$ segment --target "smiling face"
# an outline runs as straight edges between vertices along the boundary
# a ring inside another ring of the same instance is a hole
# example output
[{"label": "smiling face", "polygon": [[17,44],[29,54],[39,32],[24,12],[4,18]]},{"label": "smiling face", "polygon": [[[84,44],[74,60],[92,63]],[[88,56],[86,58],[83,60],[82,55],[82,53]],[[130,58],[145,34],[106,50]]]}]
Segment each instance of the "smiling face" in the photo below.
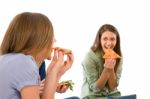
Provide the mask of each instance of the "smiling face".
[{"label": "smiling face", "polygon": [[108,31],[104,31],[106,32],[103,32],[100,40],[103,51],[105,52],[106,49],[114,49],[114,47],[115,47],[117,42],[117,38],[115,33]]}]

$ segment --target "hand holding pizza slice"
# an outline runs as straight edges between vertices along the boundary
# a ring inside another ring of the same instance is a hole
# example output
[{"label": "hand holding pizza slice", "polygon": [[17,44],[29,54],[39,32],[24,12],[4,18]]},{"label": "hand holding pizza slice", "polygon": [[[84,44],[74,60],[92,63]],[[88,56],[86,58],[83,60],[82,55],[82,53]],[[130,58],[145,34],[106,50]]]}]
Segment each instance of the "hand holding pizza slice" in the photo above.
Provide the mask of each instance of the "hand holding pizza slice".
[{"label": "hand holding pizza slice", "polygon": [[121,58],[118,54],[111,49],[107,49],[105,52],[104,56],[103,57],[105,60],[104,67],[108,68],[109,69],[113,69],[114,68],[116,64],[116,60],[117,58]]}]

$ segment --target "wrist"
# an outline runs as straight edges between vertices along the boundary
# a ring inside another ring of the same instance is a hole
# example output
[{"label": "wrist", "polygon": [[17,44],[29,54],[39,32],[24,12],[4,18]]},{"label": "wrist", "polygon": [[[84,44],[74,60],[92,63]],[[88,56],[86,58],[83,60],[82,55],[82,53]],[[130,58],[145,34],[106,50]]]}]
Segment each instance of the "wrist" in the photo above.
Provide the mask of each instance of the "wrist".
[{"label": "wrist", "polygon": [[104,67],[105,71],[106,72],[110,73],[114,71],[114,68],[106,67]]}]

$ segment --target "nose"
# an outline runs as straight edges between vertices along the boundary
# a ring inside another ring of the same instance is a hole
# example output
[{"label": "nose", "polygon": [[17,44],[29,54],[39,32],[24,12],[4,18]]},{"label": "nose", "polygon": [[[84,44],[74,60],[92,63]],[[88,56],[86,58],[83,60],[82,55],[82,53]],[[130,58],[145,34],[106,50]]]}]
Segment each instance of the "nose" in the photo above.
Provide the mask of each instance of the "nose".
[{"label": "nose", "polygon": [[108,40],[106,43],[107,48],[111,48],[112,44],[112,42]]}]

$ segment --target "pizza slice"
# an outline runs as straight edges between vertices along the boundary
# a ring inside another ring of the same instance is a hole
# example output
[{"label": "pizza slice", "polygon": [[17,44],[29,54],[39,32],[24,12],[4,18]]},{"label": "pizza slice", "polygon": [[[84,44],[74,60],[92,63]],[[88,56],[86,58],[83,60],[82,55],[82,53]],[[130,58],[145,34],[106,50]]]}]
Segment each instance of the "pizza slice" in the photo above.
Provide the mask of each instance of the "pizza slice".
[{"label": "pizza slice", "polygon": [[59,51],[61,51],[65,54],[70,54],[72,51],[69,49],[58,47],[53,48]]},{"label": "pizza slice", "polygon": [[111,49],[107,49],[105,52],[104,56],[103,57],[104,59],[109,58],[114,58],[112,59],[121,58],[118,54]]}]

